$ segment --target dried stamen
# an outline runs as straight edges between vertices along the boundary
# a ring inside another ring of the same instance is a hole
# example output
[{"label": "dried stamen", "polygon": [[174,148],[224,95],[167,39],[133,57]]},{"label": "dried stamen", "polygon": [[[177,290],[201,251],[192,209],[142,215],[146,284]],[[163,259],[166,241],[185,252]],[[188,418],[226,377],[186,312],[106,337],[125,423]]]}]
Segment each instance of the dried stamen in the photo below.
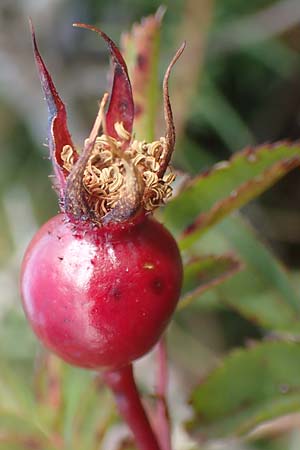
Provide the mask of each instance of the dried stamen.
[{"label": "dried stamen", "polygon": [[130,139],[131,136],[129,132],[124,128],[123,123],[124,122],[116,122],[114,126],[116,132],[119,137],[126,141]]},{"label": "dried stamen", "polygon": [[[128,134],[121,123],[115,123],[115,130],[120,140],[108,136],[104,134],[96,138],[95,142],[83,174],[82,185],[88,194],[86,197],[89,207],[99,223],[116,209],[120,208],[121,204],[130,202],[133,208],[142,208],[147,211],[151,211],[163,204],[165,200],[171,196],[172,191],[171,184],[175,179],[174,174],[169,167],[167,173],[160,176],[161,163],[166,151],[166,142],[165,138],[149,143],[135,140],[123,151],[124,140],[128,139]],[[69,146],[65,146],[61,156],[66,170],[70,172],[72,168],[74,150]]]},{"label": "dried stamen", "polygon": [[63,162],[63,168],[65,168],[69,173],[74,163],[74,152],[72,147],[70,146],[72,145],[65,145],[62,150],[61,154],[61,158]]}]

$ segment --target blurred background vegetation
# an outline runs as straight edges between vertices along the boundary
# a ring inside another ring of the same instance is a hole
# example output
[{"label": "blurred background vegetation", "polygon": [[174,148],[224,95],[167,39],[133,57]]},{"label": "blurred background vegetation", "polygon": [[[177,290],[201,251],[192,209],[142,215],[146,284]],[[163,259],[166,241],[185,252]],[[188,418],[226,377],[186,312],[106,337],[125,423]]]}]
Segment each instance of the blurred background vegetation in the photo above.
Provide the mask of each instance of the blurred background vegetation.
[{"label": "blurred background vegetation", "polygon": [[[78,21],[98,25],[119,43],[121,33],[130,29],[132,23],[156,11],[160,4],[159,0],[116,0],[112,2],[101,0],[1,0],[0,11],[0,293],[0,365],[3,369],[0,378],[0,393],[4,394],[13,383],[11,374],[19,374],[30,391],[38,349],[35,340],[27,326],[21,310],[18,289],[18,274],[24,250],[37,227],[58,211],[57,200],[48,176],[52,172],[45,147],[47,128],[47,114],[33,58],[27,17],[32,16],[40,48],[60,94],[67,105],[70,129],[78,146],[87,136],[97,109],[97,101],[108,85],[108,56],[105,46],[93,35],[72,28],[72,23]],[[178,141],[174,163],[176,168],[194,175],[206,169],[216,161],[227,159],[235,152],[245,147],[280,140],[298,140],[300,133],[300,2],[296,0],[174,0],[164,2],[167,9],[163,22],[159,67],[160,81],[173,52],[184,39],[188,42],[186,52],[172,75],[171,96],[178,133]],[[170,346],[174,410],[179,422],[190,417],[184,401],[190,388],[225,351],[261,337],[264,333],[260,327],[230,307],[201,308],[198,303],[177,317],[171,329]],[[243,211],[263,239],[291,271],[295,284],[299,288],[300,244],[300,173],[297,168],[257,200],[250,203]],[[299,448],[300,435],[294,432],[254,443],[222,445],[213,448],[281,450],[295,450]],[[83,384],[81,371],[67,379],[69,402],[65,410],[65,440],[76,427],[70,418]],[[8,443],[3,437],[10,425],[0,406],[0,449],[40,448],[32,441]],[[110,399],[102,391],[101,400],[106,412],[95,414],[94,421],[105,425],[116,421]],[[178,427],[178,448],[193,448],[183,430]],[[219,244],[208,236],[205,242],[206,251],[214,251]],[[140,370],[146,393],[153,380],[146,378],[142,362]],[[81,448],[74,442],[64,447],[57,439],[49,448]],[[112,444],[104,440],[101,448],[108,450]],[[157,132],[161,133],[164,125],[158,121]],[[72,369],[63,368],[64,377]],[[104,438],[99,430],[99,441]],[[47,360],[41,365],[53,364]],[[14,386],[10,400],[14,399]]]}]

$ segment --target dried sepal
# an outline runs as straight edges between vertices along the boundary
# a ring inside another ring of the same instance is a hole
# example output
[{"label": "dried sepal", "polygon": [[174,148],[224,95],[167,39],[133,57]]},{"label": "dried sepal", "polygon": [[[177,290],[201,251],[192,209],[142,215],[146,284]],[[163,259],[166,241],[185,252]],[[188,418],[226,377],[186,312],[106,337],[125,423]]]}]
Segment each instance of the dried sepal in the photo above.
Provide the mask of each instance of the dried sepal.
[{"label": "dried sepal", "polygon": [[111,54],[114,67],[113,81],[109,106],[106,115],[106,126],[108,135],[115,138],[120,138],[116,130],[116,124],[122,124],[128,135],[127,139],[123,140],[129,140],[131,136],[134,116],[134,105],[131,85],[126,64],[119,50],[115,44],[102,30],[90,25],[80,23],[76,23],[72,26],[88,29],[97,33],[105,40]]},{"label": "dried sepal", "polygon": [[77,161],[73,165],[67,178],[66,188],[64,194],[64,202],[63,207],[65,212],[76,220],[86,220],[88,219],[95,220],[94,211],[89,207],[88,196],[83,184],[83,178],[85,170],[92,153],[99,130],[103,120],[104,110],[108,95],[109,94],[105,94],[101,102],[98,113],[89,137],[85,141],[83,150]]},{"label": "dried sepal", "polygon": [[[67,125],[67,118],[65,106],[58,94],[52,79],[40,54],[37,44],[34,30],[31,20],[30,25],[34,51],[34,55],[42,87],[48,107],[48,142],[50,153],[50,157],[52,161],[55,177],[56,186],[62,196],[66,181],[67,172],[63,166],[63,161],[61,157],[61,153],[64,146],[68,145],[74,149],[74,146]],[[74,151],[73,158],[75,162],[77,158],[77,153]]]},{"label": "dried sepal", "polygon": [[[122,222],[133,218],[141,208],[144,185],[141,176],[139,172],[130,159],[121,149],[121,144],[118,148],[115,143],[115,139],[106,135],[102,135],[102,140],[98,136],[101,125],[106,129],[104,117],[104,108],[109,94],[105,94],[102,100],[97,117],[89,137],[85,142],[83,151],[76,163],[70,168],[70,172],[68,176],[64,199],[64,210],[70,217],[76,220],[89,220],[96,224],[104,224]],[[104,190],[99,183],[99,176],[103,175],[107,182],[107,189]],[[87,180],[89,177],[87,173],[89,169],[93,178],[95,178],[94,186],[88,185]],[[119,178],[110,172],[110,169],[120,169]],[[97,168],[93,160],[95,157],[100,159],[100,165],[101,169]],[[110,153],[111,157],[107,160],[107,164],[101,153]],[[114,192],[108,192],[113,185],[115,187]],[[102,142],[102,145],[97,145],[97,141]],[[98,177],[96,176],[95,169],[97,172]]]},{"label": "dried sepal", "polygon": [[171,71],[173,67],[183,52],[186,46],[185,41],[179,48],[175,54],[168,67],[164,77],[163,86],[164,113],[166,126],[165,143],[165,151],[160,165],[160,169],[158,173],[160,177],[164,174],[169,164],[175,145],[176,136],[174,123],[171,105],[169,97],[169,79]]}]

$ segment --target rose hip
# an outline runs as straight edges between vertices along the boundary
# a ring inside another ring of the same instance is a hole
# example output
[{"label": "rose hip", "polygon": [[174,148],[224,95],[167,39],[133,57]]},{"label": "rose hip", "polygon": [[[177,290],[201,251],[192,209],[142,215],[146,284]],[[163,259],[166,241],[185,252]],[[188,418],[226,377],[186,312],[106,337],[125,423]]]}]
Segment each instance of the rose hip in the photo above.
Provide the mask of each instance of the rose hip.
[{"label": "rose hip", "polygon": [[174,239],[164,227],[150,217],[144,218],[135,224],[115,227],[112,231],[109,227],[91,229],[85,224],[75,227],[61,214],[54,217],[41,228],[33,239],[26,253],[22,270],[22,295],[26,314],[36,334],[45,345],[65,360],[78,366],[93,368],[122,366],[145,354],[156,343],[169,321],[176,306],[180,291],[182,274],[181,259]]}]

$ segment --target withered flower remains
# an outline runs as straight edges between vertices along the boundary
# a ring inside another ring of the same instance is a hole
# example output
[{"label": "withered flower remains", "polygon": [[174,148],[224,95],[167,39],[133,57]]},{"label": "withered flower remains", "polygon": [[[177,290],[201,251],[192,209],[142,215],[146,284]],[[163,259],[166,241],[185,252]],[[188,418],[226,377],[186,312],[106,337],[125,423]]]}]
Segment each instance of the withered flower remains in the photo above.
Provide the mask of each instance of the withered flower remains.
[{"label": "withered flower remains", "polygon": [[142,212],[150,212],[162,204],[172,193],[171,183],[176,179],[169,165],[175,142],[175,131],[169,98],[168,83],[170,72],[174,64],[184,49],[184,43],[177,51],[166,72],[163,84],[164,113],[166,124],[166,134],[158,140],[150,143],[136,140],[133,133],[134,112],[133,94],[126,64],[119,50],[112,40],[102,31],[92,26],[78,23],[73,26],[89,29],[96,32],[105,40],[111,55],[114,68],[112,90],[107,111],[105,112],[108,94],[104,94],[96,120],[89,137],[85,141],[82,152],[79,152],[73,143],[68,129],[65,106],[58,94],[48,71],[38,49],[33,28],[32,31],[35,57],[49,112],[49,147],[55,175],[55,185],[59,193],[61,208],[71,220],[88,220],[95,224],[121,223],[132,219]]}]

